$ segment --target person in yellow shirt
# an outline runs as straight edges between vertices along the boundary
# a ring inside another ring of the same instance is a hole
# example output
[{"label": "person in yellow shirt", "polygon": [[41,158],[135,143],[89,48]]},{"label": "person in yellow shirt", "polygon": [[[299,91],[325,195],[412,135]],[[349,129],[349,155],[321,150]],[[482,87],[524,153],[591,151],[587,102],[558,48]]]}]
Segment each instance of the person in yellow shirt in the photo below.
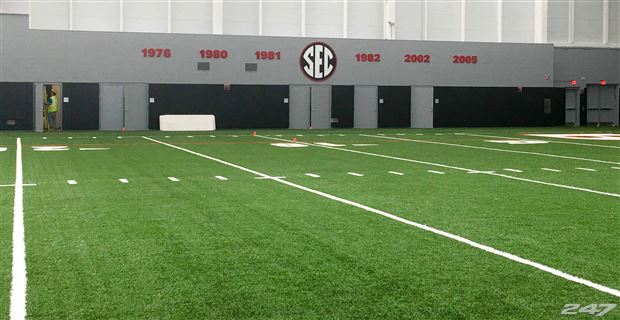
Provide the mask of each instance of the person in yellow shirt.
[{"label": "person in yellow shirt", "polygon": [[51,95],[48,99],[47,115],[48,125],[48,129],[57,129],[56,124],[56,116],[58,108],[58,103],[55,91],[51,91]]}]

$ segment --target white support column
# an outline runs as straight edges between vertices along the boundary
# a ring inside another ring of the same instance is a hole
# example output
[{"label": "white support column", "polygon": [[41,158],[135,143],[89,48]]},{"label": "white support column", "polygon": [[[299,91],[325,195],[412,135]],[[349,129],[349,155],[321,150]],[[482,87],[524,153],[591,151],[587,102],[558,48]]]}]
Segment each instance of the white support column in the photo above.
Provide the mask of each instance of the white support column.
[{"label": "white support column", "polygon": [[545,43],[547,40],[547,18],[548,0],[535,0],[534,5],[534,11],[535,9],[534,16],[534,39],[535,43]]},{"label": "white support column", "polygon": [[119,0],[119,31],[122,32],[124,31],[124,0]]},{"label": "white support column", "polygon": [[394,31],[395,21],[395,0],[384,0],[383,7],[384,11],[383,20],[383,28],[384,38],[391,40],[395,39]]},{"label": "white support column", "polygon": [[602,23],[603,21],[602,40],[602,44],[606,46],[609,42],[609,0],[603,0],[603,16]]},{"label": "white support column", "polygon": [[212,33],[215,34],[223,34],[223,0],[213,0],[212,3]]},{"label": "white support column", "polygon": [[466,17],[466,0],[460,0],[460,38],[459,36],[460,41],[465,41],[465,27],[466,21],[465,23]]},{"label": "white support column", "polygon": [[568,43],[572,44],[575,42],[574,37],[574,31],[575,21],[574,23],[575,17],[575,0],[569,0],[569,7],[568,28]]},{"label": "white support column", "polygon": [[498,1],[497,6],[497,42],[502,42],[503,40],[503,0],[496,0]]},{"label": "white support column", "polygon": [[306,37],[306,0],[301,0],[301,24],[301,37]]},{"label": "white support column", "polygon": [[68,20],[69,26],[69,30],[73,30],[73,0],[69,0],[68,3],[68,14],[69,22]]},{"label": "white support column", "polygon": [[423,0],[422,4],[423,8],[422,26],[423,32],[423,40],[427,40],[428,38],[428,0]]},{"label": "white support column", "polygon": [[168,33],[172,33],[172,0],[167,0],[167,31]]},{"label": "white support column", "polygon": [[258,35],[261,36],[263,35],[263,0],[258,0]]},{"label": "white support column", "polygon": [[343,0],[343,5],[342,24],[342,37],[344,38],[348,38],[348,0]]}]

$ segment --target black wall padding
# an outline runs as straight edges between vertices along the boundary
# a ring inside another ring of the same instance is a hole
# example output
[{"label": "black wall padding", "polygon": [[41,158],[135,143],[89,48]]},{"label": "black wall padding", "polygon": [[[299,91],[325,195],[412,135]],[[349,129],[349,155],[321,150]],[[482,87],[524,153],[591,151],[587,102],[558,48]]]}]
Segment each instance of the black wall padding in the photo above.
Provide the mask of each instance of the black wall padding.
[{"label": "black wall padding", "polygon": [[[21,82],[0,82],[0,130],[33,130],[33,83]],[[7,124],[7,121],[14,121],[14,125]]]},{"label": "black wall padding", "polygon": [[[62,83],[62,97],[57,98],[61,106],[62,120],[62,126],[63,130],[99,130],[99,83]],[[69,102],[62,102],[65,97],[69,97]]]},{"label": "black wall padding", "polygon": [[378,86],[378,98],[383,99],[383,103],[378,103],[378,128],[403,127],[408,128],[411,124],[411,86]]},{"label": "black wall padding", "polygon": [[149,97],[154,98],[155,102],[149,104],[149,129],[159,129],[159,116],[166,114],[214,114],[216,119],[216,125],[217,129],[244,128],[289,128],[289,105],[283,101],[289,94],[289,87],[285,85],[230,85],[230,91],[225,91],[222,85],[184,84],[149,84]]},{"label": "black wall padding", "polygon": [[[434,104],[433,115],[433,121],[434,127],[481,127],[504,126],[548,126],[563,125],[565,121],[565,88],[523,88],[521,92],[515,87],[434,87],[434,98],[439,99],[439,103]],[[544,100],[547,98],[551,99],[551,114],[544,114]]]},{"label": "black wall padding", "polygon": [[332,93],[331,112],[331,117],[338,119],[338,122],[332,123],[331,128],[353,128],[354,122],[353,123],[354,111],[354,86],[332,86],[331,89]]}]

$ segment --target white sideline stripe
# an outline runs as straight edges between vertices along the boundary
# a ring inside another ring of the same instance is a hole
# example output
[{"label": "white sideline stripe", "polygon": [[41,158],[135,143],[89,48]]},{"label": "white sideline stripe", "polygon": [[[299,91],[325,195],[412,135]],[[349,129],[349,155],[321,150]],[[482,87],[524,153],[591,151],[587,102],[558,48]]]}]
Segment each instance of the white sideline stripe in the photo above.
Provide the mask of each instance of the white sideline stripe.
[{"label": "white sideline stripe", "polygon": [[258,177],[253,178],[256,179],[260,179],[258,180],[267,179],[284,179],[287,177],[283,176],[276,176],[270,177],[260,176]]},{"label": "white sideline stripe", "polygon": [[[215,176],[215,178],[216,178],[223,181],[228,180],[226,177],[220,176]],[[146,138],[149,139],[151,138]]]},{"label": "white sideline stripe", "polygon": [[[574,276],[554,268],[532,261],[510,253],[499,250],[494,248],[445,231],[399,217],[390,213],[320,191],[313,189],[288,181],[280,179],[272,179],[272,180],[322,197],[365,210],[408,225],[463,243],[475,248],[500,256],[512,261],[526,265],[551,274],[569,281],[574,282],[620,298],[620,290],[604,286],[585,279]],[[145,139],[179,150],[204,158],[259,176],[269,177],[269,175],[213,157],[167,143],[146,137],[142,137]]]},{"label": "white sideline stripe", "polygon": [[[336,150],[384,158],[428,165],[433,166],[464,171],[471,173],[478,173],[515,180],[550,186],[586,192],[615,197],[620,198],[620,194],[617,194],[594,190],[567,185],[565,185],[518,177],[497,173],[493,171],[482,171],[460,167],[411,159],[385,155],[344,148],[323,146],[304,142],[299,142],[297,143],[323,148]],[[257,135],[259,137],[266,139],[285,141],[283,139],[279,139]]]},{"label": "white sideline stripe", "polygon": [[543,170],[553,172],[561,172],[561,170],[548,168],[541,168],[541,170]]},{"label": "white sideline stripe", "polygon": [[[576,145],[589,146],[598,147],[611,148],[620,149],[620,147],[600,144],[591,144],[587,143],[569,142],[565,141],[549,140],[538,139],[536,140],[546,141],[554,143],[569,144]],[[464,135],[480,137],[485,137],[500,138],[511,139],[528,140],[526,139],[512,137],[498,136],[488,135],[474,134],[464,133]]]},{"label": "white sideline stripe", "polygon": [[522,170],[507,168],[506,168],[502,170],[513,172],[521,173],[523,172]]},{"label": "white sideline stripe", "polygon": [[348,175],[356,176],[358,177],[365,176],[363,174],[352,172],[347,172]]},{"label": "white sideline stripe", "polygon": [[307,173],[304,175],[315,178],[320,178],[320,175],[315,174],[311,173]]},{"label": "white sideline stripe", "polygon": [[12,242],[13,246],[12,255],[12,274],[10,302],[10,319],[15,320],[22,320],[26,318],[26,300],[27,278],[25,243],[24,229],[23,190],[22,148],[21,138],[16,138],[16,169],[14,199],[13,226]]},{"label": "white sideline stripe", "polygon": [[566,156],[551,154],[544,153],[523,151],[515,150],[504,149],[485,147],[466,145],[433,141],[423,140],[419,140],[402,138],[392,137],[388,137],[372,135],[360,134],[362,136],[376,138],[380,138],[406,141],[424,143],[442,145],[465,148],[479,149],[484,150],[503,152],[513,153],[534,155],[566,159],[584,161],[603,163],[610,164],[620,164],[620,162],[607,161],[603,160],[583,158],[578,157]]},{"label": "white sideline stripe", "polygon": [[613,169],[620,170],[620,167],[610,167]]},{"label": "white sideline stripe", "polygon": [[441,175],[445,174],[444,172],[432,170],[427,170],[427,172],[437,174],[443,174]]},{"label": "white sideline stripe", "polygon": [[402,175],[400,176],[404,175],[403,173],[394,171],[388,171],[388,173],[396,175]]},{"label": "white sideline stripe", "polygon": [[176,182],[180,181],[178,178],[174,177],[168,177],[168,179],[174,182]]},{"label": "white sideline stripe", "polygon": [[577,167],[574,169],[586,171],[593,172],[597,171],[597,170],[589,168]]},{"label": "white sideline stripe", "polygon": [[[3,184],[5,185],[0,185],[0,187],[14,187],[17,185],[15,184]],[[37,184],[22,184],[23,187],[30,186],[37,186]]]},{"label": "white sideline stripe", "polygon": [[120,181],[120,182],[125,184],[130,182],[126,179],[122,178],[117,180]]},{"label": "white sideline stripe", "polygon": [[67,180],[67,183],[71,185],[76,185],[77,183],[77,181],[75,180]]}]

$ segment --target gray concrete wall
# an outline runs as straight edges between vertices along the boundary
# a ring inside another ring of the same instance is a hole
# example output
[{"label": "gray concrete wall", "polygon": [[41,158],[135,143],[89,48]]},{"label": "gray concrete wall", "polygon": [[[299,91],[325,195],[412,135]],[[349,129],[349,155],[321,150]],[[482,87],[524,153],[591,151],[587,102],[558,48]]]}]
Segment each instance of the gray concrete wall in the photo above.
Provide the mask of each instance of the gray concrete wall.
[{"label": "gray concrete wall", "polygon": [[[526,44],[414,41],[331,39],[170,34],[29,30],[27,15],[2,15],[0,22],[2,45],[0,65],[2,69],[0,81],[54,82],[167,83],[306,84],[314,83],[300,71],[299,59],[302,49],[312,41],[319,40],[328,43],[334,50],[339,62],[333,76],[320,84],[361,85],[420,85],[455,86],[553,86],[553,46],[545,44]],[[142,48],[171,48],[172,58],[144,58],[141,52]],[[227,59],[201,59],[198,52],[202,49],[225,49],[230,53]],[[431,63],[404,63],[404,54],[431,54]],[[256,50],[273,50],[281,52],[281,60],[256,60]],[[356,53],[381,53],[381,62],[356,62]],[[478,57],[478,64],[454,64],[452,55],[474,55]],[[196,71],[198,61],[210,61],[211,71]],[[245,62],[258,62],[258,72],[245,72]]]}]

